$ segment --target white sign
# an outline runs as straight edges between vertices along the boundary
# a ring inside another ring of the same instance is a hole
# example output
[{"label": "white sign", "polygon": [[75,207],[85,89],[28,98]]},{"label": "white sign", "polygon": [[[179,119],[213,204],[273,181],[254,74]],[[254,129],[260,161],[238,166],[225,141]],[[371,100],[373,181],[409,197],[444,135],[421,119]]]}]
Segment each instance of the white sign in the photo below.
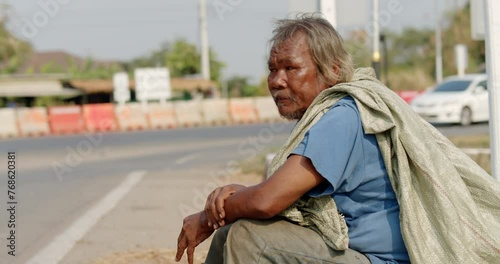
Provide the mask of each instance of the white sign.
[{"label": "white sign", "polygon": [[486,16],[485,18],[484,0],[471,0],[470,4],[471,22],[471,36],[473,40],[484,40],[485,38],[485,24]]},{"label": "white sign", "polygon": [[461,77],[463,77],[465,73],[465,69],[467,68],[468,62],[468,50],[466,45],[462,44],[457,44],[454,49],[455,53],[455,62],[458,74]]},{"label": "white sign", "polygon": [[325,19],[329,21],[332,26],[336,29],[337,27],[337,17],[336,0],[320,0],[320,11],[323,15]]},{"label": "white sign", "polygon": [[171,98],[171,89],[169,69],[165,68],[141,68],[135,70],[136,98],[141,101],[156,100],[165,100]]},{"label": "white sign", "polygon": [[114,90],[113,95],[114,101],[122,104],[130,100],[129,78],[127,73],[123,72],[119,72],[121,73],[115,73],[113,77]]}]

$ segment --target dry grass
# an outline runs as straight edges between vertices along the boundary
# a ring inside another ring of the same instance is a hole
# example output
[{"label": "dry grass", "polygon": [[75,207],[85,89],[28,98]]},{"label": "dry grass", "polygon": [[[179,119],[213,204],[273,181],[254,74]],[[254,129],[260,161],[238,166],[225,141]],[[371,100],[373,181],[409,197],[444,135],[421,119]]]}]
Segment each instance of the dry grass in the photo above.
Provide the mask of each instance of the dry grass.
[{"label": "dry grass", "polygon": [[[89,263],[90,264],[170,264],[179,263],[174,261],[175,256],[176,252],[174,249],[146,249],[148,250],[137,251],[115,252],[107,256],[102,257]],[[206,257],[207,251],[196,249],[194,256],[194,263],[202,263]],[[180,263],[187,263],[186,256],[185,254]]]},{"label": "dry grass", "polygon": [[[490,139],[489,135],[478,135],[474,136],[459,136],[449,137],[450,141],[452,141],[457,147],[462,148],[490,148]],[[491,168],[491,158],[489,154],[478,154],[474,155],[468,154],[473,160],[490,174],[492,173]]]},{"label": "dry grass", "polygon": [[450,141],[452,141],[457,147],[462,148],[489,148],[490,146],[490,139],[489,135],[477,135],[475,136],[459,136],[449,137]]},{"label": "dry grass", "polygon": [[[435,83],[431,76],[425,72],[425,70],[421,68],[417,68],[410,71],[406,70],[394,71],[390,72],[389,77],[389,88],[395,91],[408,90],[412,90],[421,91],[426,89],[435,85]],[[388,83],[385,81],[384,79],[384,83]]]}]

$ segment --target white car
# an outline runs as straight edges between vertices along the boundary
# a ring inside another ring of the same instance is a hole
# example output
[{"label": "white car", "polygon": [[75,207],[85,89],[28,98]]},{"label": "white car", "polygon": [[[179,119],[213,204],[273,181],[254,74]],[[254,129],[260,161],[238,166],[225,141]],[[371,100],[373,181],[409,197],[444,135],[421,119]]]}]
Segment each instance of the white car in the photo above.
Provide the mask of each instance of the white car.
[{"label": "white car", "polygon": [[446,78],[444,81],[431,90],[415,98],[411,102],[411,106],[414,111],[429,122],[438,124],[447,123],[457,123],[466,126],[474,122],[483,122],[489,120],[489,103],[487,85],[487,74],[470,74],[462,77],[454,76]]}]

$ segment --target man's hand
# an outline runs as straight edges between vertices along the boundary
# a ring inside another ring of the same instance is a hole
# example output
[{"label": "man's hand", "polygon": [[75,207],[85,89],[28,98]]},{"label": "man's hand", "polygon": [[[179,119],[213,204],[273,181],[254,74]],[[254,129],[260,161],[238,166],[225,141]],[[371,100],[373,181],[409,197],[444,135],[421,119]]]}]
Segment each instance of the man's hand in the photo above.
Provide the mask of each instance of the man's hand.
[{"label": "man's hand", "polygon": [[208,238],[214,232],[214,228],[207,226],[206,216],[204,211],[191,215],[185,218],[183,222],[183,226],[179,236],[178,241],[176,259],[177,262],[180,261],[187,247],[188,264],[193,264],[193,259],[195,247]]},{"label": "man's hand", "polygon": [[236,184],[231,184],[221,187],[217,188],[207,197],[206,205],[204,210],[208,221],[207,225],[214,229],[218,229],[226,224],[224,220],[225,216],[224,203],[226,199],[237,191],[247,187]]}]

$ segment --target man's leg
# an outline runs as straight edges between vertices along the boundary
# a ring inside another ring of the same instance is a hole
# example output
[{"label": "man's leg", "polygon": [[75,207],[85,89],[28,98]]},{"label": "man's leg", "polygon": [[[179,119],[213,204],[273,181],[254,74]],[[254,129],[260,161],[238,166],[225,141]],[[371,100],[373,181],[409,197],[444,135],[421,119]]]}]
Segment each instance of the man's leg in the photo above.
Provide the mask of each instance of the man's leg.
[{"label": "man's leg", "polygon": [[[239,220],[232,225],[228,233],[227,229],[218,231],[214,239],[219,247],[225,236],[227,237],[223,252],[224,263],[337,263],[370,264],[369,260],[365,255],[350,249],[343,251],[335,251],[329,248],[318,234],[310,229],[299,226],[283,220]],[[221,263],[220,258],[218,262],[211,262],[210,256],[210,252],[206,263]],[[212,244],[210,251],[217,246]]]},{"label": "man's leg", "polygon": [[233,224],[230,224],[218,229],[214,235],[205,261],[204,263],[207,264],[220,264],[224,262],[224,248],[228,235],[230,229],[232,225]]}]

